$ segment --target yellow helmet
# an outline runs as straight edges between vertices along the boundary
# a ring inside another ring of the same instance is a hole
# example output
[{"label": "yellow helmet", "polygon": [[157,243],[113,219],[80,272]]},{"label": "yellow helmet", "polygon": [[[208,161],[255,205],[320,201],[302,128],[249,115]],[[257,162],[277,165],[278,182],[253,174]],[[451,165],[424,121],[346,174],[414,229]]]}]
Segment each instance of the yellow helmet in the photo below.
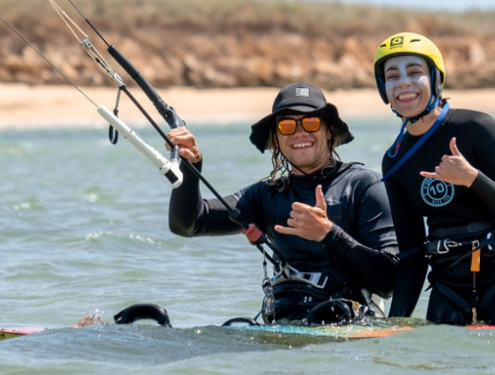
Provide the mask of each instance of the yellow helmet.
[{"label": "yellow helmet", "polygon": [[389,58],[401,55],[417,55],[426,59],[432,70],[431,78],[432,86],[432,93],[439,98],[444,87],[446,74],[443,58],[441,53],[437,46],[429,39],[419,34],[408,32],[402,32],[393,35],[384,40],[379,46],[375,54],[374,61],[374,72],[378,90],[383,101],[388,105],[389,102],[386,94],[384,72],[384,63]]}]

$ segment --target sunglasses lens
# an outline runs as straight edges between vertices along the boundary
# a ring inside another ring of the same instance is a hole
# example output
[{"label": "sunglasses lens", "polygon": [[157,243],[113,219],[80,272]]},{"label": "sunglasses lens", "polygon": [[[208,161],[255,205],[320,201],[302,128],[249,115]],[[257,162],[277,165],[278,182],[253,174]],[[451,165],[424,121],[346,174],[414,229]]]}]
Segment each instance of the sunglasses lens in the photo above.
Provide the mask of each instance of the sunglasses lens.
[{"label": "sunglasses lens", "polygon": [[308,117],[302,119],[302,125],[305,131],[310,132],[315,132],[319,130],[321,121],[319,117]]},{"label": "sunglasses lens", "polygon": [[307,117],[300,120],[291,119],[289,118],[278,121],[278,129],[282,135],[291,135],[296,132],[297,124],[300,123],[306,132],[315,132],[320,129],[321,121],[320,117]]},{"label": "sunglasses lens", "polygon": [[278,122],[278,127],[281,134],[286,135],[290,135],[294,133],[296,129],[297,125],[296,121],[292,119],[285,119]]}]

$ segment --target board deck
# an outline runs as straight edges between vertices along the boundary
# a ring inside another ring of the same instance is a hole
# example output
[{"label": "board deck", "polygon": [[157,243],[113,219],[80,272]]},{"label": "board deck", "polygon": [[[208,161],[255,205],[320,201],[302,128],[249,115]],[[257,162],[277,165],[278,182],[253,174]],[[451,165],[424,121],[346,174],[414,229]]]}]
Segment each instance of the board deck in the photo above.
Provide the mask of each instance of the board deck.
[{"label": "board deck", "polygon": [[[280,325],[253,325],[237,326],[233,325],[224,328],[253,332],[268,332],[284,334],[291,334],[349,339],[359,339],[387,337],[402,332],[406,332],[414,329],[414,325],[355,325],[333,326],[302,326]],[[48,328],[34,327],[0,328],[0,341],[45,331]],[[491,330],[495,329],[495,325],[469,325],[464,328],[471,330]]]},{"label": "board deck", "polygon": [[268,332],[287,334],[293,334],[313,336],[325,336],[329,337],[353,339],[364,338],[386,337],[397,333],[412,330],[414,326],[374,326],[356,325],[334,326],[302,326],[280,325],[259,325],[261,326],[229,327],[227,328],[235,328],[241,330],[251,331]]},{"label": "board deck", "polygon": [[495,325],[491,325],[481,324],[480,325],[474,324],[476,325],[469,325],[465,327],[465,328],[473,330],[482,330],[491,329],[495,329]]},{"label": "board deck", "polygon": [[13,338],[30,334],[40,332],[46,330],[45,328],[33,327],[21,327],[17,328],[0,328],[0,341],[3,340]]},{"label": "board deck", "polygon": [[[389,322],[379,322],[375,324],[364,325],[354,324],[339,326],[333,326],[329,325],[325,326],[270,325],[248,326],[232,326],[226,328],[233,328],[241,330],[250,331],[269,332],[285,334],[295,334],[311,336],[318,336],[348,339],[357,339],[387,337],[402,332],[407,332],[425,324],[423,323],[418,326],[414,324],[392,324]],[[490,330],[495,329],[495,325],[468,325],[463,328],[471,330]]]}]

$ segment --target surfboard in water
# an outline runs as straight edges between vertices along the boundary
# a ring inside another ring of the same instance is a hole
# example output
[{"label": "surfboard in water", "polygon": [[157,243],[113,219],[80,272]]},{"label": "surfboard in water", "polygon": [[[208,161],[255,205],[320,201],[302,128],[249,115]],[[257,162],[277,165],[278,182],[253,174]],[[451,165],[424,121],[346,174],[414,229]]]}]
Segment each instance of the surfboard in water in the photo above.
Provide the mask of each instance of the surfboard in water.
[{"label": "surfboard in water", "polygon": [[33,327],[21,327],[17,328],[0,328],[0,340],[3,340],[13,338],[30,334],[40,332],[46,330],[45,328]]},{"label": "surfboard in water", "polygon": [[414,329],[414,327],[410,325],[399,326],[399,325],[378,326],[372,325],[360,325],[348,324],[350,325],[336,326],[312,326],[272,325],[247,326],[239,327],[234,326],[225,328],[231,328],[241,330],[257,332],[270,332],[284,334],[294,334],[312,336],[321,336],[348,339],[386,337],[396,333],[408,331]]},{"label": "surfboard in water", "polygon": [[[257,326],[231,327],[223,327],[226,329],[236,329],[244,331],[259,332],[268,332],[284,334],[292,334],[312,336],[322,336],[353,339],[354,338],[368,338],[385,337],[400,332],[412,330],[414,326],[402,326],[380,327],[353,325],[339,326],[317,326],[319,327],[280,325],[261,325]],[[4,340],[40,332],[46,331],[46,328],[25,327],[20,328],[0,328],[0,340]]]},{"label": "surfboard in water", "polygon": [[[330,337],[338,339],[352,339],[386,337],[401,332],[409,331],[417,327],[431,324],[423,319],[411,318],[392,318],[388,319],[374,318],[367,319],[363,324],[331,325],[312,325],[296,324],[290,325],[260,324],[253,319],[238,317],[229,320],[223,324],[221,328],[238,330],[248,332],[288,334],[318,337]],[[151,304],[136,304],[126,308],[113,317],[116,324],[131,324],[137,320],[150,319],[165,329],[172,326],[169,320],[167,311],[159,305]],[[0,340],[8,339],[45,331],[47,328],[29,327],[12,327],[10,328],[0,328]],[[86,315],[72,327],[77,328],[87,326],[105,324],[101,321],[99,309],[92,314]],[[468,325],[467,329],[495,329],[495,325],[480,325]]]},{"label": "surfboard in water", "polygon": [[[333,325],[310,326],[306,325],[234,325],[225,327],[252,332],[270,332],[284,334],[294,334],[310,336],[330,337],[338,339],[359,339],[385,337],[393,335],[402,332],[406,332],[422,326],[434,324],[423,319],[411,318],[394,318],[390,319],[372,319],[367,323],[363,324]],[[490,330],[495,329],[495,325],[476,324],[463,327],[470,330]]]},{"label": "surfboard in water", "polygon": [[[398,325],[380,326],[352,325],[340,326],[302,326],[280,325],[268,325],[248,326],[236,327],[238,326],[223,327],[226,329],[234,329],[243,331],[258,332],[267,332],[283,334],[290,334],[348,339],[360,339],[386,337],[402,332],[406,332],[412,330],[417,327],[410,325]],[[21,327],[17,328],[0,328],[0,341],[4,340],[41,332],[46,331],[46,328],[34,327]],[[495,329],[495,325],[469,325],[464,328],[471,330],[491,330]]]}]

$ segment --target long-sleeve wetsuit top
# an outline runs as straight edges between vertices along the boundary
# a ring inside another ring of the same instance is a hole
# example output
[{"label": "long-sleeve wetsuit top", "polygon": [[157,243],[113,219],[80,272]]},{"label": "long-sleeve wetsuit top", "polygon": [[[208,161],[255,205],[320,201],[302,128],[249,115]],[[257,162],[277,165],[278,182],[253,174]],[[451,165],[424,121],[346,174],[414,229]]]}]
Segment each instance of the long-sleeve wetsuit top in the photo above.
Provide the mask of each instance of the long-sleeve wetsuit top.
[{"label": "long-sleeve wetsuit top", "polygon": [[[445,229],[459,227],[475,222],[495,222],[495,164],[494,160],[495,144],[495,120],[487,114],[471,110],[457,109],[449,109],[442,123],[420,148],[411,157],[402,167],[385,182],[393,217],[401,254],[405,252],[416,255],[402,258],[396,287],[390,312],[390,316],[411,316],[421,291],[428,266],[424,253],[411,251],[422,247],[427,238],[424,222],[425,217],[431,241],[434,233]],[[425,178],[419,175],[420,171],[432,172],[441,161],[442,155],[451,155],[449,144],[452,138],[456,136],[456,143],[460,152],[474,168],[478,168],[480,172],[470,188],[449,184],[437,179]],[[405,133],[397,156],[392,158],[386,153],[382,161],[382,171],[384,176],[421,137]]]},{"label": "long-sleeve wetsuit top", "polygon": [[[337,166],[330,172],[319,171],[309,176],[299,176],[291,175],[289,188],[281,192],[274,186],[265,181],[255,183],[223,199],[232,207],[240,211],[244,225],[253,224],[264,233],[288,263],[302,272],[321,272],[345,281],[350,287],[363,288],[383,297],[390,297],[393,290],[397,260],[395,256],[398,250],[389,207],[384,186],[378,174],[357,163],[345,164],[338,162]],[[180,187],[173,190],[170,203],[169,218],[170,229],[175,233],[184,236],[221,235],[238,233],[243,229],[229,218],[229,211],[216,199],[203,199],[200,192],[198,179],[188,170],[182,167],[185,179]],[[318,184],[322,185],[327,207],[328,218],[334,223],[327,236],[320,242],[306,240],[296,236],[277,233],[274,229],[275,224],[286,226],[293,202],[300,202],[315,206],[315,191]],[[195,166],[201,168],[201,162]]]}]

